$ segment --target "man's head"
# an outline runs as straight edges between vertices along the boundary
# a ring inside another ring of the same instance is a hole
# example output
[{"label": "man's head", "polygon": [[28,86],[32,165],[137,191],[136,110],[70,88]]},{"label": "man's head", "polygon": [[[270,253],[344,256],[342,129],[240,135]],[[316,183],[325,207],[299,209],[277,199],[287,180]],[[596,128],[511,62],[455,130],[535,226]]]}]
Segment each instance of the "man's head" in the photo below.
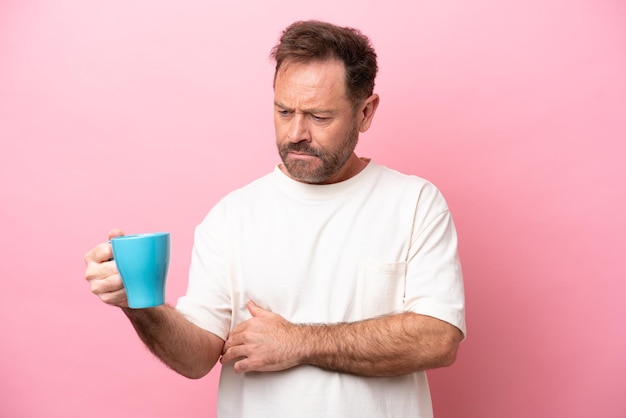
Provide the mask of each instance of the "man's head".
[{"label": "man's head", "polygon": [[342,181],[358,173],[365,165],[354,153],[360,131],[364,132],[369,128],[379,100],[373,90],[376,71],[376,56],[367,39],[354,29],[342,28],[322,22],[296,22],[286,29],[279,44],[272,52],[277,61],[274,83],[274,116],[277,144],[283,164],[282,169],[291,177],[299,181],[318,184]]},{"label": "man's head", "polygon": [[293,63],[308,63],[316,61],[338,60],[344,65],[346,93],[354,108],[358,107],[362,101],[372,95],[374,88],[376,75],[378,70],[375,52],[368,38],[355,28],[341,27],[329,23],[318,21],[300,21],[292,24],[284,30],[279,42],[272,50],[271,56],[276,60],[275,81],[281,66]]}]

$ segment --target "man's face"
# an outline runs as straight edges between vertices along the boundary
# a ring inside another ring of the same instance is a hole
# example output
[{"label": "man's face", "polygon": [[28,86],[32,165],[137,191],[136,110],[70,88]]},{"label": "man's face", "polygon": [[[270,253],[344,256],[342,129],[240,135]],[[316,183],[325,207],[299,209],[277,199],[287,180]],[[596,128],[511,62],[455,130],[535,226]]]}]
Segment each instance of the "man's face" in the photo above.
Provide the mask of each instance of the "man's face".
[{"label": "man's face", "polygon": [[345,77],[343,64],[338,61],[332,60],[310,63],[284,63],[277,74],[275,81],[275,106],[274,118],[278,150],[288,175],[298,181],[319,184],[331,183],[344,180],[349,167],[357,159],[353,152],[358,141],[359,125],[357,115],[345,93]]}]

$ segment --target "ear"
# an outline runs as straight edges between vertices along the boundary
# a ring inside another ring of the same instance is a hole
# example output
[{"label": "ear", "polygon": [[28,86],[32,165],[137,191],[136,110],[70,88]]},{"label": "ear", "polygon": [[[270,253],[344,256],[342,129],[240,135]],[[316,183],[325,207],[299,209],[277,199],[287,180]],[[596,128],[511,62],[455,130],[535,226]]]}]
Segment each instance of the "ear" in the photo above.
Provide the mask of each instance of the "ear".
[{"label": "ear", "polygon": [[370,127],[377,108],[380,100],[378,94],[373,94],[367,98],[361,106],[359,110],[359,115],[362,119],[359,125],[359,132],[366,132]]}]

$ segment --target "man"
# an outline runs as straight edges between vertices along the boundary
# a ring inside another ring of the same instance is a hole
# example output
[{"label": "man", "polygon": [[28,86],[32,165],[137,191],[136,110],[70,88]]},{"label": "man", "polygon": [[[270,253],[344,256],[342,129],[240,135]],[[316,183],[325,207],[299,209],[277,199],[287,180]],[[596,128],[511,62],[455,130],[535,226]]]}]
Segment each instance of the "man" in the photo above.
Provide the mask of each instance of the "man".
[{"label": "man", "polygon": [[[196,229],[187,293],[174,308],[166,305],[145,309],[128,309],[124,290],[108,244],[97,245],[85,257],[91,290],[107,303],[122,308],[145,343],[164,363],[187,378],[204,377],[219,360],[222,365],[218,401],[219,417],[432,417],[432,410],[425,370],[452,364],[465,331],[463,287],[454,225],[444,199],[433,185],[418,177],[404,175],[354,155],[359,133],[369,130],[380,99],[373,91],[377,66],[375,53],[367,38],[356,30],[315,21],[296,22],[286,29],[272,53],[277,62],[274,83],[274,113],[277,145],[282,161],[271,173],[221,199]],[[109,236],[122,234],[116,229]]]}]

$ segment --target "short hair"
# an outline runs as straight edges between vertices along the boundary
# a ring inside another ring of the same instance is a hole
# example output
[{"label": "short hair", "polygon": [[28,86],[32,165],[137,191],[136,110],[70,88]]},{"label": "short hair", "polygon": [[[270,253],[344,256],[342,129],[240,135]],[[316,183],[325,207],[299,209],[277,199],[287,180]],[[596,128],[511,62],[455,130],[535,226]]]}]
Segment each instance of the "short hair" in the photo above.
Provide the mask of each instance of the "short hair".
[{"label": "short hair", "polygon": [[357,107],[360,103],[373,93],[376,75],[378,70],[376,53],[369,39],[357,29],[346,27],[342,27],[321,21],[310,20],[294,22],[283,31],[278,44],[271,50],[271,57],[276,60],[274,82],[282,64],[286,62],[306,63],[331,59],[336,59],[343,63],[346,77],[345,81],[347,98],[352,102],[353,107]]}]

